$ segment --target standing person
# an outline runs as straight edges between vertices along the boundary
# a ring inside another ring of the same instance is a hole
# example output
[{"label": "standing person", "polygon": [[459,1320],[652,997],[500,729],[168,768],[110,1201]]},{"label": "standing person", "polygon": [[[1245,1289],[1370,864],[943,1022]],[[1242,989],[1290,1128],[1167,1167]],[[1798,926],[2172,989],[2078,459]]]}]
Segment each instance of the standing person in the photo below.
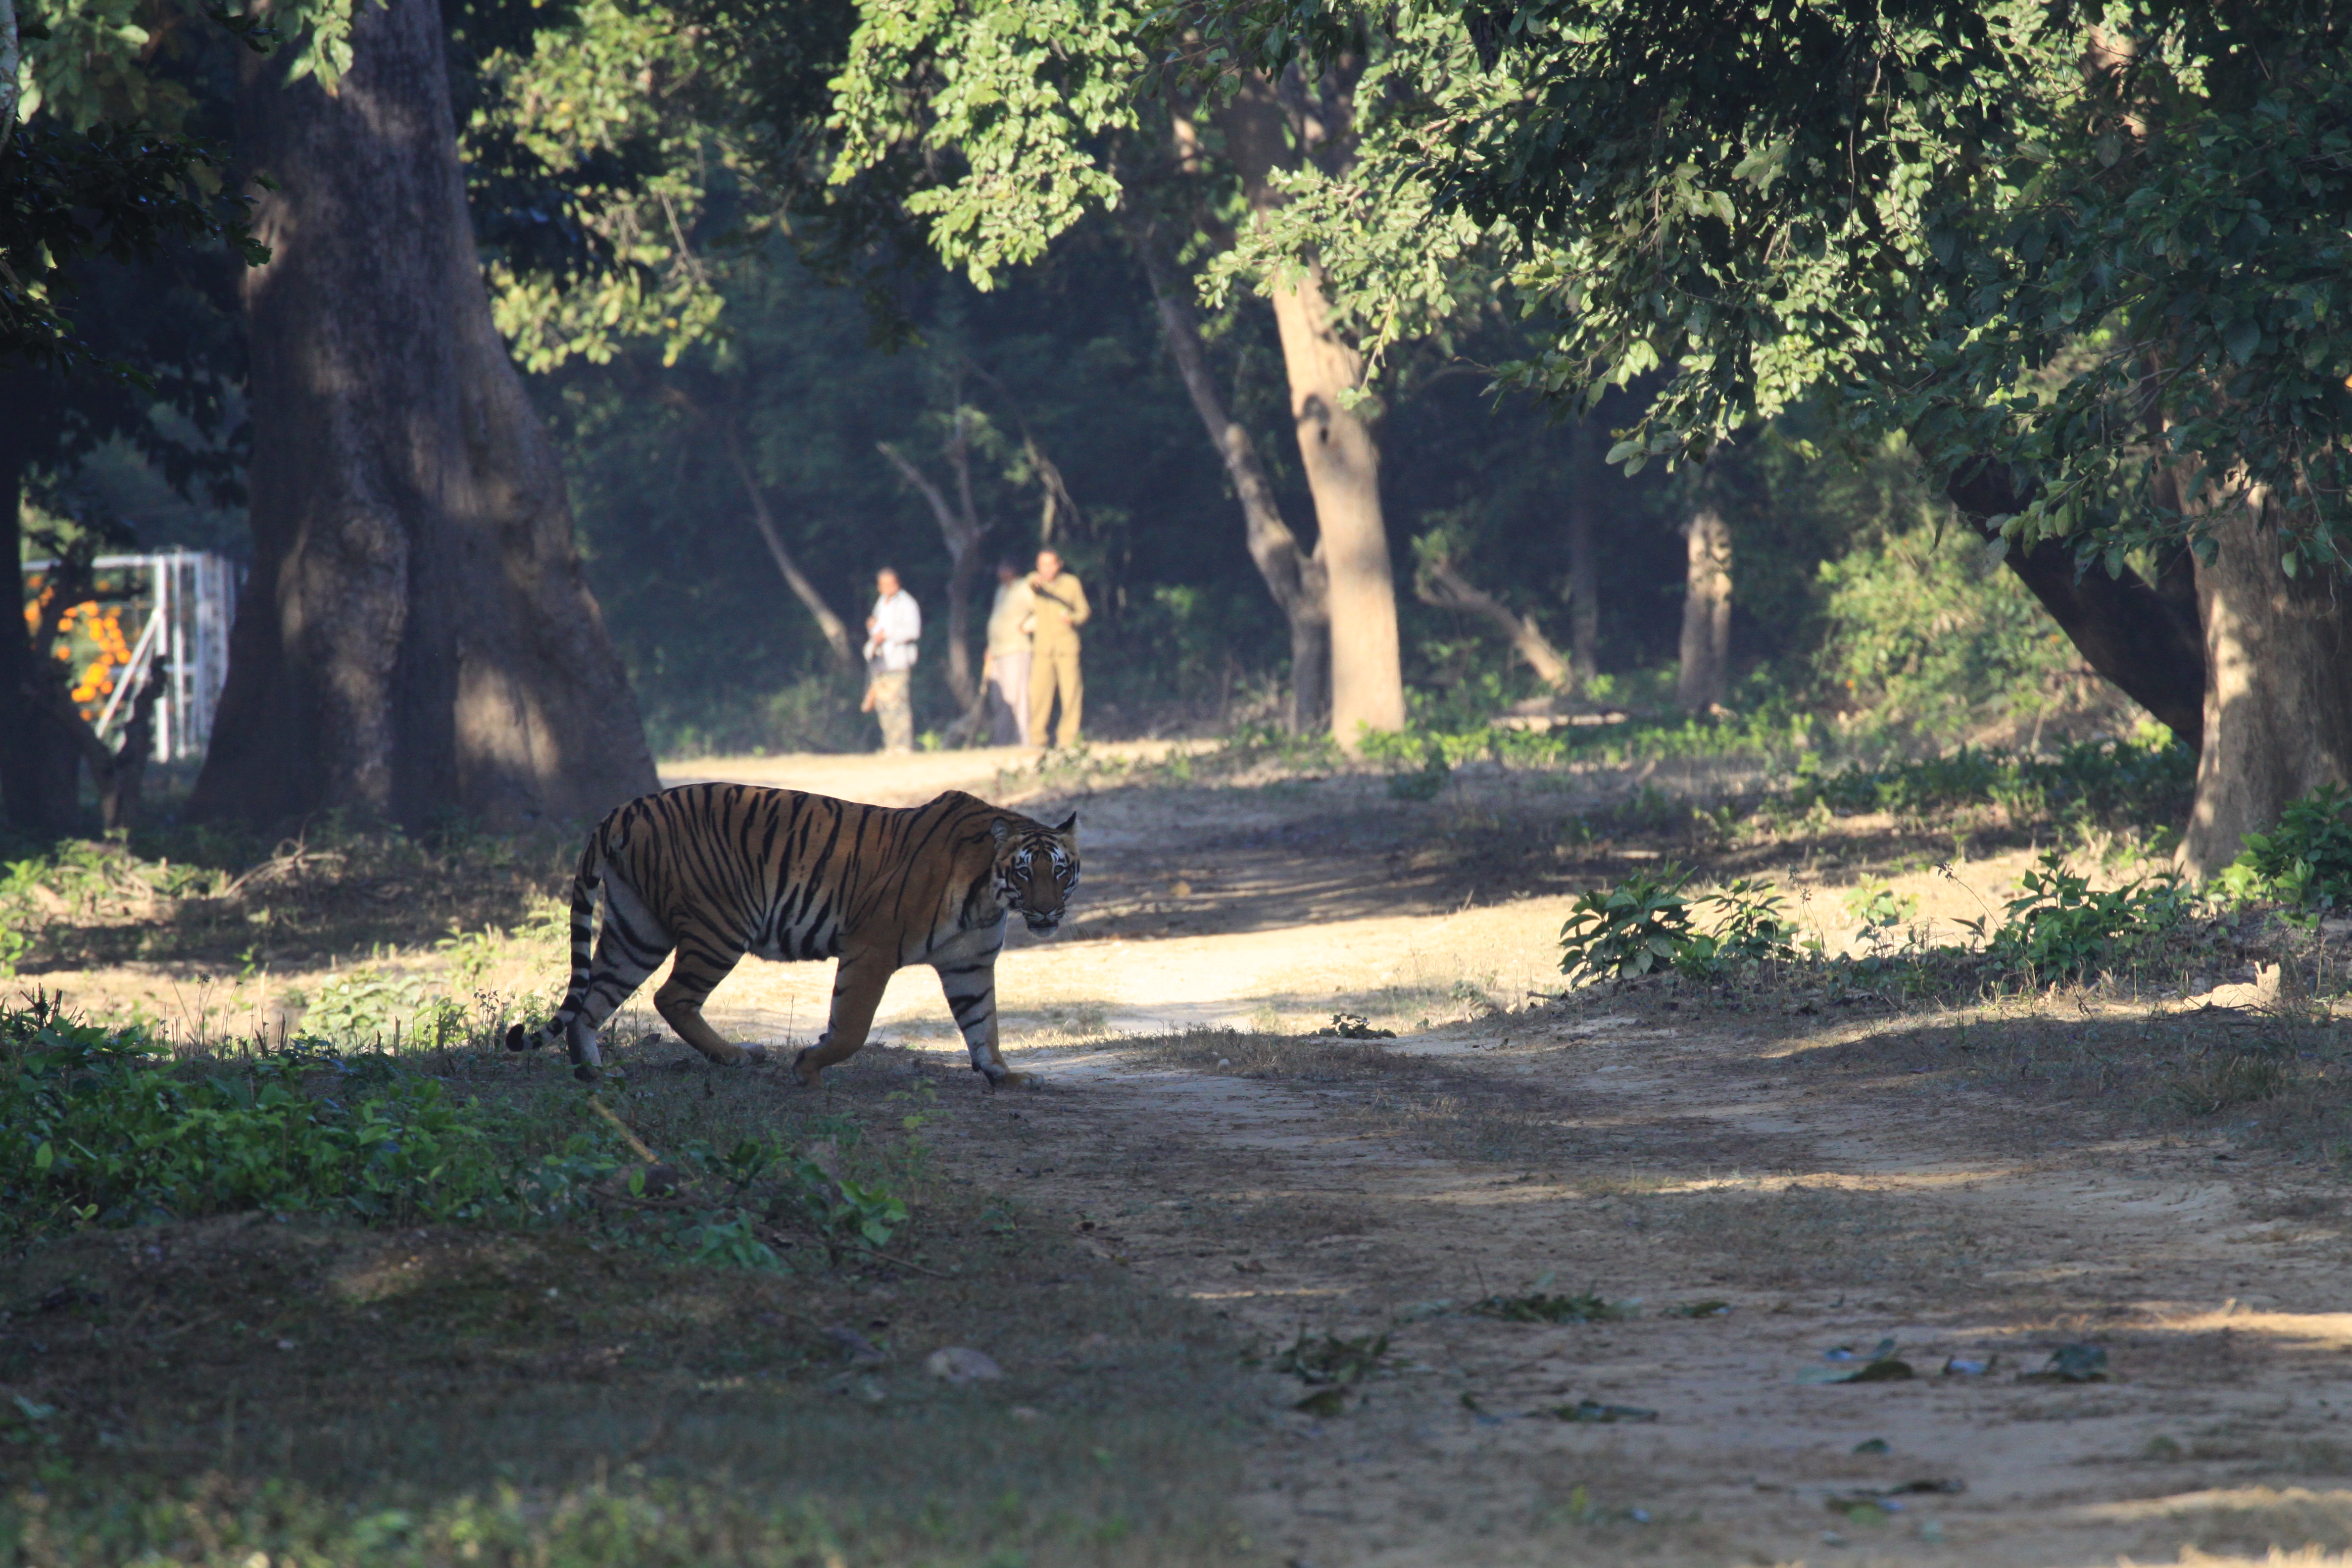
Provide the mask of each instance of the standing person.
[{"label": "standing person", "polygon": [[[1058,553],[1049,549],[1039,552],[1035,572],[1026,580],[1034,605],[1033,660],[1030,672],[1030,744],[1071,747],[1078,742],[1083,700],[1078,628],[1091,616],[1082,584],[1065,570]],[[1062,702],[1058,731],[1048,731],[1056,694]]]},{"label": "standing person", "polygon": [[987,625],[983,678],[991,689],[991,744],[1030,744],[1029,682],[1032,661],[1033,595],[1016,563],[1008,558],[1000,561],[997,568],[998,584]]},{"label": "standing person", "polygon": [[904,591],[895,569],[886,566],[877,574],[877,600],[866,622],[868,636],[864,651],[870,677],[863,710],[877,712],[887,753],[909,754],[913,749],[910,681],[921,629],[921,613],[912,595]]}]

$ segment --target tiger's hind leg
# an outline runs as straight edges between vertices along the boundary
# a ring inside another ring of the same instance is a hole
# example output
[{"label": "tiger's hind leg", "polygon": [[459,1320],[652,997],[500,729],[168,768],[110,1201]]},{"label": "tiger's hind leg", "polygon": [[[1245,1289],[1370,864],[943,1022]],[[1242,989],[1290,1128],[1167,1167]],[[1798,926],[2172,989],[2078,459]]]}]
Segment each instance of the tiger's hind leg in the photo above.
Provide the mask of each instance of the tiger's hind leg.
[{"label": "tiger's hind leg", "polygon": [[866,1044],[875,1013],[891,975],[898,966],[892,954],[873,952],[845,956],[838,964],[827,1029],[814,1047],[803,1048],[793,1058],[793,1070],[803,1086],[814,1088],[824,1068],[847,1059]]},{"label": "tiger's hind leg", "polygon": [[721,1065],[735,1066],[765,1061],[768,1052],[763,1045],[739,1047],[723,1038],[701,1015],[702,1003],[741,959],[742,949],[703,931],[680,933],[677,961],[668,980],[656,992],[655,1008],[672,1029],[706,1058]]},{"label": "tiger's hind leg", "polygon": [[596,942],[587,984],[576,1005],[569,1001],[543,1032],[551,1037],[560,1033],[568,1044],[576,1079],[592,1083],[601,1076],[600,1028],[610,1016],[667,957],[673,945],[670,936],[630,888],[608,873],[604,880],[604,921]]}]

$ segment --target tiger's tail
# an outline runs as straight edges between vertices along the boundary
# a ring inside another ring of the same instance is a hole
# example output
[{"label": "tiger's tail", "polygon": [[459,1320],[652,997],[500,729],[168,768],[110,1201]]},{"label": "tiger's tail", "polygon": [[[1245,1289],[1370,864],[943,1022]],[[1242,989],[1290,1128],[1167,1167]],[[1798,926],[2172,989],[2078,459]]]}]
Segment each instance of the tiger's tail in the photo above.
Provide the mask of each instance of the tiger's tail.
[{"label": "tiger's tail", "polygon": [[511,1024],[507,1036],[508,1048],[516,1051],[537,1048],[567,1037],[572,1022],[583,1007],[591,976],[592,950],[595,928],[595,901],[605,859],[604,829],[600,824],[583,849],[572,883],[570,930],[572,968],[565,997],[556,1012],[537,1029],[527,1033],[520,1023]]}]

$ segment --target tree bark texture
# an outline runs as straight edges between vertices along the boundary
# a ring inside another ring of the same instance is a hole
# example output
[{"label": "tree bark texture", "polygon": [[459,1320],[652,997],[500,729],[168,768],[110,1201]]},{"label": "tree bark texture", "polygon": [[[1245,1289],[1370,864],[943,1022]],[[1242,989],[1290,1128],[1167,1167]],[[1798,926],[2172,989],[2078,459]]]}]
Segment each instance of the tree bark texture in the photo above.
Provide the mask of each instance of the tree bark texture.
[{"label": "tree bark texture", "polygon": [[1677,702],[1686,713],[1704,713],[1722,704],[1727,687],[1732,580],[1730,531],[1720,513],[1711,506],[1699,509],[1685,525],[1687,561],[1685,595],[1681,627]]},{"label": "tree bark texture", "polygon": [[752,519],[789,590],[813,616],[836,663],[845,670],[856,671],[858,663],[846,625],[799,567],[784,542],[745,452],[739,433],[730,422],[721,422],[720,435],[751,509]]},{"label": "tree bark texture", "polygon": [[1198,315],[1192,306],[1188,282],[1179,278],[1147,223],[1129,216],[1129,237],[1154,294],[1170,354],[1213,445],[1218,452],[1243,510],[1247,550],[1289,627],[1292,652],[1290,698],[1286,727],[1294,735],[1320,728],[1326,721],[1330,629],[1328,581],[1320,558],[1304,550],[1286,521],[1246,428],[1230,416],[1208,365]]},{"label": "tree bark texture", "polygon": [[472,239],[446,84],[439,7],[433,0],[408,0],[355,15],[352,68],[331,96],[313,79],[287,85],[279,61],[245,56],[238,96],[239,149],[278,186],[260,193],[256,223],[274,258],[244,279],[256,446],[249,479],[256,559],[232,640],[230,673],[208,757],[190,805],[194,816],[266,822],[333,806],[415,825],[453,811],[490,826],[589,817],[658,785],[631,690],[580,568],[565,489],[556,457],[493,325]]},{"label": "tree bark texture", "polygon": [[1555,690],[1566,690],[1572,682],[1572,668],[1533,618],[1517,614],[1496,597],[1470,582],[1452,561],[1437,555],[1422,561],[1414,579],[1417,597],[1432,606],[1473,615],[1495,626],[1534,670],[1538,679]]},{"label": "tree bark texture", "polygon": [[2344,582],[2328,574],[2285,575],[2275,530],[2259,497],[2215,526],[2216,559],[2195,569],[2197,600],[2204,634],[2205,676],[2196,795],[2181,851],[2183,868],[2200,879],[2219,871],[2241,853],[2244,834],[2270,829],[2286,805],[2322,784],[2352,784],[2352,596]]},{"label": "tree bark texture", "polygon": [[[1368,422],[1342,401],[1362,384],[1363,359],[1334,327],[1319,270],[1309,266],[1271,291],[1301,458],[1318,515],[1318,555],[1327,574],[1331,635],[1331,733],[1345,751],[1356,750],[1361,731],[1399,731],[1405,722],[1393,567],[1385,530],[1379,484],[1380,453]],[[1267,212],[1282,199],[1271,180],[1276,170],[1297,167],[1282,105],[1271,82],[1253,73],[1229,100],[1218,119],[1253,214]]]},{"label": "tree bark texture", "polygon": [[1593,540],[1597,492],[1602,450],[1595,426],[1598,415],[1588,413],[1572,426],[1570,437],[1570,487],[1567,509],[1570,575],[1570,656],[1575,669],[1588,681],[1597,673],[1598,591]]},{"label": "tree bark texture", "polygon": [[[56,722],[46,699],[56,683],[52,672],[40,669],[20,611],[26,601],[22,561],[21,505],[27,459],[4,432],[0,432],[0,591],[10,620],[0,627],[0,805],[10,826],[29,837],[47,838],[69,834],[79,826],[79,754],[70,734]],[[31,373],[17,373],[7,390],[31,394]]]},{"label": "tree bark texture", "polygon": [[[2194,564],[2186,549],[2171,552],[2152,584],[2129,570],[2112,577],[2102,569],[2081,570],[2072,551],[2057,541],[2042,541],[2029,549],[2010,548],[2005,559],[2011,571],[2041,602],[2093,668],[2168,726],[2186,744],[2201,752],[2206,715],[2206,642]],[[1958,470],[1947,483],[1947,493],[1968,521],[1988,538],[1995,536],[1990,519],[2022,510],[2032,497],[2005,465],[1979,460]]]},{"label": "tree bark texture", "polygon": [[979,567],[983,530],[972,510],[963,417],[959,410],[948,455],[958,474],[961,512],[929,477],[887,443],[877,443],[877,449],[924,498],[931,507],[950,555],[951,569],[949,595],[947,677],[959,708],[971,709],[982,695],[971,664],[969,640],[970,603]]}]

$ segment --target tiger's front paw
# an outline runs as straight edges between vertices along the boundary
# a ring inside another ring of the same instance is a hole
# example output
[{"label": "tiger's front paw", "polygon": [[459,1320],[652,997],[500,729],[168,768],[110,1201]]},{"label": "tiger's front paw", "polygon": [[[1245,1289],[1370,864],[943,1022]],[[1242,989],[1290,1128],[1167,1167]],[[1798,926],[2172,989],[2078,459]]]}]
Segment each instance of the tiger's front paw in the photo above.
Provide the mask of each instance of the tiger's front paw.
[{"label": "tiger's front paw", "polygon": [[792,1064],[793,1072],[803,1088],[816,1088],[822,1069],[808,1063],[807,1059],[814,1047],[803,1047],[794,1054]]},{"label": "tiger's front paw", "polygon": [[748,1066],[766,1066],[771,1057],[769,1047],[763,1044],[751,1044],[741,1047],[738,1065]]}]

